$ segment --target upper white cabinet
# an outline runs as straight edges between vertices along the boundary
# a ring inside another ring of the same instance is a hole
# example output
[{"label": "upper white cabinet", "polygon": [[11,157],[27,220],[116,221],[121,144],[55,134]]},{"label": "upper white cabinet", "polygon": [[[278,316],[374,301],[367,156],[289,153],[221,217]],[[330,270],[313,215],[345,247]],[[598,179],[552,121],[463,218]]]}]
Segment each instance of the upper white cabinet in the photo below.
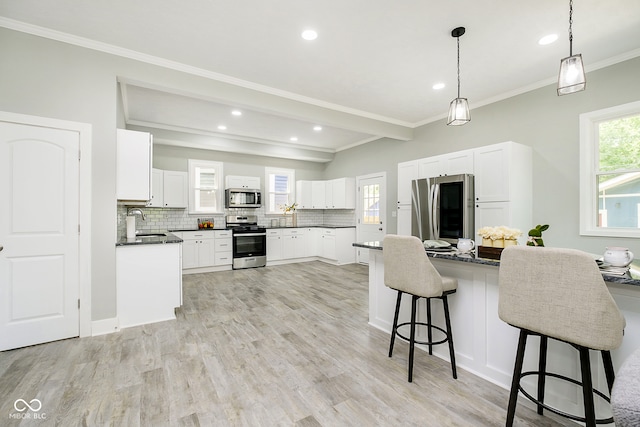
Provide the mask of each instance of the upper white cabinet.
[{"label": "upper white cabinet", "polygon": [[227,175],[225,178],[225,188],[239,188],[256,189],[260,189],[261,180],[260,177],[243,176]]},{"label": "upper white cabinet", "polygon": [[324,209],[326,206],[325,200],[326,198],[326,186],[325,181],[311,181],[311,201],[312,209]]},{"label": "upper white cabinet", "polygon": [[531,193],[532,178],[532,151],[530,147],[512,142],[505,142],[476,149],[474,154],[475,192],[477,202],[489,202],[510,201],[514,197],[519,197],[519,193],[525,188],[529,197]]},{"label": "upper white cabinet", "polygon": [[327,209],[355,209],[355,178],[346,177],[330,180],[325,182],[326,185],[325,190],[325,205]]},{"label": "upper white cabinet", "polygon": [[158,169],[152,169],[152,196],[148,206],[153,207],[178,208],[186,208],[188,204],[188,176],[187,172],[162,170]]},{"label": "upper white cabinet", "polygon": [[151,197],[152,144],[152,134],[145,132],[132,131],[123,129],[117,129],[117,152],[116,175],[116,192],[118,200],[135,201],[149,201]]},{"label": "upper white cabinet", "polygon": [[296,182],[296,202],[298,205],[297,209],[355,209],[355,178],[348,177],[322,181],[305,181],[301,180]]},{"label": "upper white cabinet", "polygon": [[437,156],[417,160],[418,166],[418,178],[426,178],[445,175],[470,174],[474,174],[474,150],[464,150]]},{"label": "upper white cabinet", "polygon": [[411,204],[411,181],[418,178],[418,161],[413,161],[398,163],[398,178],[397,176],[398,188],[397,194],[398,198],[397,205],[402,205]]},{"label": "upper white cabinet", "polygon": [[312,181],[304,180],[296,181],[296,197],[297,209],[312,209]]}]

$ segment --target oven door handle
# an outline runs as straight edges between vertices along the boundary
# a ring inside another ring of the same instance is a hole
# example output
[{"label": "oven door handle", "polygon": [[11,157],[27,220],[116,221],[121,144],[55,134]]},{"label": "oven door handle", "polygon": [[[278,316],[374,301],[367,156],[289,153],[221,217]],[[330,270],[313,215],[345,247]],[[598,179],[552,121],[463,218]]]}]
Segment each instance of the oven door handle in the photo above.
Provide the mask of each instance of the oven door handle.
[{"label": "oven door handle", "polygon": [[245,236],[247,237],[262,236],[266,236],[266,233],[237,233],[233,234],[233,237]]}]

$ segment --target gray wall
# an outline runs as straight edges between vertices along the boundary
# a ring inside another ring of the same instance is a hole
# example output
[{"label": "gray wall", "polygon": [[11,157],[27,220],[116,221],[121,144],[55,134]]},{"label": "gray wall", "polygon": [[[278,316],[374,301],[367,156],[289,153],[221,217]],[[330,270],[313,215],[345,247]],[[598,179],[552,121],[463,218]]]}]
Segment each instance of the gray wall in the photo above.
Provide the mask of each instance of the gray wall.
[{"label": "gray wall", "polygon": [[[603,253],[606,246],[618,245],[631,248],[634,253],[640,253],[639,239],[623,238],[579,237],[579,115],[582,113],[640,100],[640,57],[625,62],[588,73],[586,91],[562,97],[556,95],[555,84],[473,110],[470,123],[460,127],[446,127],[444,119],[416,129],[414,140],[406,142],[382,140],[337,153],[335,159],[326,168],[325,177],[330,178],[349,175],[387,171],[388,202],[387,207],[389,213],[395,209],[397,189],[397,163],[409,160],[507,141],[512,141],[533,147],[533,223],[550,223],[550,229],[545,232],[545,245],[577,248],[598,254]],[[395,232],[395,217],[388,223],[388,232]],[[443,114],[449,107],[443,104]]]},{"label": "gray wall", "polygon": [[[588,74],[588,88],[586,92],[558,98],[551,86],[472,111],[472,123],[456,128],[446,127],[442,121],[417,128],[415,141],[401,142],[384,139],[338,153],[334,161],[326,165],[313,163],[157,146],[154,164],[160,168],[186,170],[186,159],[193,157],[229,162],[225,173],[256,174],[266,165],[295,168],[298,179],[332,178],[386,171],[388,179],[388,210],[395,209],[396,165],[402,161],[510,140],[532,146],[534,150],[534,221],[552,224],[544,239],[549,245],[579,247],[598,253],[612,243],[629,247],[640,254],[637,239],[580,238],[578,234],[578,114],[640,99],[640,89],[636,76],[640,74],[640,58]],[[119,76],[216,98],[225,97],[231,92],[229,85],[199,77],[6,29],[0,27],[0,110],[92,124],[92,271],[92,317],[94,321],[116,316],[115,247],[117,213],[115,199],[115,129],[123,123],[116,80]],[[266,96],[246,90],[242,94],[247,105]],[[390,232],[396,224],[390,223]]]}]

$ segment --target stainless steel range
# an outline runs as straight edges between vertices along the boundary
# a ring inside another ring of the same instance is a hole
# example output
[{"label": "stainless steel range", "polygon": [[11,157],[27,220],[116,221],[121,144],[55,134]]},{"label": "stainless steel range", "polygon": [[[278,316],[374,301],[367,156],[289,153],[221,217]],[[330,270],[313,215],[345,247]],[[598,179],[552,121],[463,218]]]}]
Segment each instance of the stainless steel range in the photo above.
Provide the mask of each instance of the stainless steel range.
[{"label": "stainless steel range", "polygon": [[257,221],[257,216],[253,215],[240,216],[232,215],[226,217],[226,227],[232,230],[233,246],[233,258],[232,269],[238,269],[260,267],[266,266],[266,229],[258,226]]}]

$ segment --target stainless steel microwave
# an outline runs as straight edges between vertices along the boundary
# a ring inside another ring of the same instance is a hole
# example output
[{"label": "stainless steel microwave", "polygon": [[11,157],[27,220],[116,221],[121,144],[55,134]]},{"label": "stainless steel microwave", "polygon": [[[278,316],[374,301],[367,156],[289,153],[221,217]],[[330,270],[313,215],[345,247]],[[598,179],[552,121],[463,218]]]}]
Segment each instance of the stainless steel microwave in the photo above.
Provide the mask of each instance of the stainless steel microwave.
[{"label": "stainless steel microwave", "polygon": [[262,206],[261,199],[261,193],[259,189],[233,188],[229,188],[225,190],[225,208],[257,208]]}]

